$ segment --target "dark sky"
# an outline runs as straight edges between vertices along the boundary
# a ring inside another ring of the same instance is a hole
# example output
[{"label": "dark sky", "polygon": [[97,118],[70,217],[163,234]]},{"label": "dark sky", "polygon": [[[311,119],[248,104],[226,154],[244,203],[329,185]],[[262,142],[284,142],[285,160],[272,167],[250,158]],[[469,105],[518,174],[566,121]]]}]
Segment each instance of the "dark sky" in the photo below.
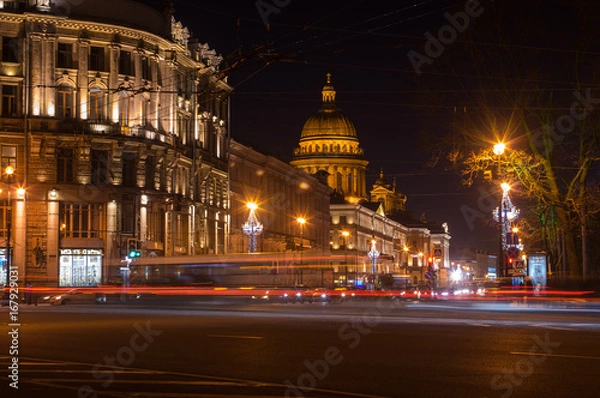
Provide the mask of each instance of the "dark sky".
[{"label": "dark sky", "polygon": [[[484,79],[472,59],[499,56],[506,49],[493,46],[498,34],[522,54],[532,45],[548,58],[539,61],[541,69],[558,58],[572,57],[568,50],[573,48],[577,1],[502,1],[482,0],[478,6],[468,1],[437,0],[387,1],[365,0],[325,1],[301,0],[279,1],[278,12],[269,14],[270,30],[265,25],[254,0],[221,1],[175,0],[176,18],[191,30],[195,38],[207,43],[226,59],[240,49],[245,55],[270,42],[269,46],[253,53],[260,55],[229,75],[229,83],[236,89],[232,101],[232,138],[265,152],[290,160],[304,123],[319,107],[326,73],[332,73],[338,106],[355,124],[360,142],[370,163],[367,172],[369,186],[375,181],[382,167],[390,182],[396,176],[399,189],[408,196],[407,208],[418,218],[424,212],[428,221],[449,222],[454,247],[473,247],[495,251],[497,239],[496,230],[492,225],[488,193],[495,188],[485,185],[469,188],[462,187],[458,173],[442,166],[427,167],[433,148],[443,136],[464,122],[464,111],[477,112],[481,107],[473,93],[499,82]],[[451,35],[443,52],[431,58],[431,63],[422,66],[419,76],[407,56],[411,50],[424,55],[428,32],[435,36],[445,28]],[[461,20],[463,32],[457,32],[444,15],[462,13],[469,7],[473,7],[468,22]],[[473,41],[490,43],[485,54],[474,52]],[[263,4],[275,5],[273,0],[263,0]]]}]

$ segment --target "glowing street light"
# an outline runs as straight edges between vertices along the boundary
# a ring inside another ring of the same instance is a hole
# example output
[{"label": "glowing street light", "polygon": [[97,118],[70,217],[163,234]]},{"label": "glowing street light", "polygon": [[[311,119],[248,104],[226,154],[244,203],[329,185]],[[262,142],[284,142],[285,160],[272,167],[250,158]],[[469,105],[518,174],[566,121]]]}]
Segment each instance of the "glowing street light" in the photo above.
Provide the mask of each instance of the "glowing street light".
[{"label": "glowing street light", "polygon": [[375,290],[376,284],[376,266],[377,258],[379,257],[380,253],[377,251],[376,246],[376,240],[373,238],[371,241],[371,250],[367,253],[368,257],[372,260],[372,282],[373,280],[372,290]]},{"label": "glowing street light", "polygon": [[344,241],[345,261],[344,274],[345,272],[345,285],[348,286],[348,250],[348,238],[350,234],[350,232],[346,230],[344,230],[340,233],[343,237]]},{"label": "glowing street light", "polygon": [[8,187],[7,197],[8,197],[7,207],[6,222],[7,229],[6,242],[6,269],[5,267],[6,275],[6,279],[5,283],[7,297],[6,298],[6,305],[9,306],[9,295],[10,289],[7,289],[10,285],[11,252],[12,248],[11,247],[12,218],[11,191],[12,180],[15,170],[12,166],[7,166],[4,170]]},{"label": "glowing street light", "polygon": [[499,156],[503,154],[506,148],[506,146],[504,143],[500,142],[500,143],[495,144],[493,148],[493,151],[495,155]]},{"label": "glowing street light", "polygon": [[303,235],[304,225],[305,225],[307,221],[306,219],[302,217],[298,217],[295,221],[299,224],[300,230],[300,267],[298,273],[298,279],[297,283],[300,284],[302,283],[302,273],[303,257],[302,259],[303,253]]},{"label": "glowing street light", "polygon": [[255,253],[257,248],[257,236],[263,232],[263,225],[259,222],[255,212],[259,206],[253,202],[247,202],[246,207],[250,210],[249,215],[246,221],[242,226],[243,233],[247,235],[249,240],[248,247],[248,253]]},{"label": "glowing street light", "polygon": [[[505,182],[500,185],[502,190],[500,194],[500,202],[498,211],[499,225],[499,237],[497,269],[499,276],[505,276],[505,269],[503,236],[504,232],[503,214],[504,210],[503,207],[504,197],[510,188],[510,186]],[[497,166],[498,170],[498,178],[501,179],[501,158],[505,151],[506,147],[504,143],[500,142],[495,144],[493,148],[493,153],[497,156],[498,160]]]}]

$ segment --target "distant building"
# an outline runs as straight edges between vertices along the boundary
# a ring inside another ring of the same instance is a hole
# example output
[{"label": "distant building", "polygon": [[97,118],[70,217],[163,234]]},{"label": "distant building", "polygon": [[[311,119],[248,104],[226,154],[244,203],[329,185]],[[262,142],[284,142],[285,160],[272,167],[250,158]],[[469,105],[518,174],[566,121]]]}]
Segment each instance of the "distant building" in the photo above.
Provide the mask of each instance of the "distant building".
[{"label": "distant building", "polygon": [[347,199],[355,203],[367,199],[365,173],[368,162],[364,156],[364,151],[360,146],[356,130],[353,124],[347,116],[337,109],[335,102],[336,92],[331,82],[331,75],[328,74],[326,83],[322,90],[322,105],[320,110],[309,118],[305,123],[302,130],[298,147],[294,150],[294,156],[290,164],[308,174],[312,175],[318,172],[327,173],[327,184],[336,191],[344,194]]},{"label": "distant building", "polygon": [[373,202],[382,203],[384,212],[386,215],[390,215],[400,211],[404,211],[407,199],[405,195],[399,192],[397,189],[396,178],[391,185],[385,178],[383,170],[382,168],[379,179],[374,184],[370,192],[370,200]]},{"label": "distant building", "polygon": [[498,276],[496,271],[497,265],[497,254],[490,254],[483,250],[471,248],[454,248],[451,252],[451,268],[461,268],[464,272],[469,273],[472,278],[479,279],[493,279]]},{"label": "distant building", "polygon": [[[0,129],[3,192],[0,198],[0,259],[5,260],[9,222],[7,217],[12,209],[12,263],[18,267],[20,278],[38,284],[66,286],[84,286],[117,281],[123,276],[119,269],[131,247],[141,252],[142,257],[167,257],[228,252],[229,228],[228,181],[227,175],[228,98],[231,88],[218,75],[221,58],[206,45],[190,41],[190,32],[172,17],[169,2],[163,2],[162,12],[137,2],[125,0],[82,1],[56,0],[50,1],[0,1],[0,34],[2,38],[0,73],[1,104]],[[151,267],[142,278],[160,277],[160,267]],[[3,170],[9,165],[14,166],[14,177],[9,181]],[[26,189],[19,196],[16,187]],[[12,192],[10,203],[6,191]]]},{"label": "distant building", "polygon": [[[270,278],[260,281],[264,284],[275,281],[274,285],[283,285],[304,284],[312,286],[331,286],[331,268],[329,264],[329,197],[331,189],[315,177],[309,175],[272,156],[261,153],[232,139],[230,146],[229,172],[231,191],[231,253],[247,253],[249,248],[249,238],[242,230],[242,226],[248,219],[249,211],[247,204],[251,202],[257,205],[256,216],[262,227],[262,232],[258,237],[255,256],[269,258],[263,263],[271,263],[274,268]],[[298,223],[298,217],[307,221],[303,224]]]},{"label": "distant building", "polygon": [[416,220],[404,209],[408,198],[397,189],[396,180],[391,184],[384,178],[383,170],[367,196],[365,172],[368,163],[361,148],[354,126],[347,116],[338,111],[335,105],[335,92],[329,75],[322,91],[323,99],[322,109],[308,119],[302,130],[298,147],[295,151],[291,165],[310,174],[326,176],[328,185],[333,189],[330,206],[331,222],[331,262],[334,267],[334,284],[341,286],[347,285],[364,286],[372,279],[373,262],[369,255],[374,240],[377,254],[374,267],[376,275],[395,274],[410,275],[413,284],[425,283],[427,270],[438,271],[446,277],[446,269],[449,265],[449,246],[450,234],[447,225]]}]

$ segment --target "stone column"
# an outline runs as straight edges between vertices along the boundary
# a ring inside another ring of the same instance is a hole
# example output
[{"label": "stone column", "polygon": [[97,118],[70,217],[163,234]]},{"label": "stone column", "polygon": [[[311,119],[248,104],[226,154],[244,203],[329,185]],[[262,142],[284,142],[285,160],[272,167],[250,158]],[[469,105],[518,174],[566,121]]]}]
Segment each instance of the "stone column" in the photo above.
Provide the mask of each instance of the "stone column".
[{"label": "stone column", "polygon": [[26,110],[26,112],[31,112],[34,117],[46,112],[42,112],[43,102],[43,90],[41,86],[43,85],[43,72],[46,68],[42,68],[43,48],[43,39],[41,35],[36,33],[31,33],[30,38],[30,47],[31,54],[30,61],[30,65],[26,65],[30,71],[31,97],[31,109]]},{"label": "stone column", "polygon": [[[48,213],[47,230],[47,276],[51,278],[58,278],[59,274],[59,270],[58,267],[60,255],[59,254],[60,250],[59,241],[60,243],[59,214],[59,202],[55,200],[49,200],[47,208]],[[52,284],[58,285],[58,281]]]},{"label": "stone column", "polygon": [[89,40],[80,39],[78,43],[79,47],[78,56],[78,69],[77,78],[79,106],[76,112],[79,111],[79,117],[87,121],[89,113],[89,103],[88,80],[89,60],[90,44]]},{"label": "stone column", "polygon": [[55,79],[55,67],[56,45],[56,37],[51,36],[47,36],[45,40],[42,41],[42,65],[39,66],[42,70],[42,85],[43,89],[42,99],[43,97],[41,115],[48,116],[54,116],[56,113],[55,104],[56,100]]},{"label": "stone column", "polygon": [[108,119],[115,123],[119,122],[119,95],[116,91],[119,84],[118,76],[119,58],[120,46],[117,44],[111,44],[110,49],[109,73],[108,86],[108,93],[107,97],[108,105]]}]

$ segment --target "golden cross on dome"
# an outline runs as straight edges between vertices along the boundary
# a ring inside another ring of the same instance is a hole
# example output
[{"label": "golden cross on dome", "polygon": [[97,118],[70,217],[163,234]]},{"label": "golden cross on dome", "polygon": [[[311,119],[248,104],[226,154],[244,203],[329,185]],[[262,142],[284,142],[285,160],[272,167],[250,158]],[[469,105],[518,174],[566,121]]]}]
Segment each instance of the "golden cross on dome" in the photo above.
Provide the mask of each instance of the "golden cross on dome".
[{"label": "golden cross on dome", "polygon": [[331,73],[328,73],[326,74],[327,78],[327,83],[330,84],[331,82],[331,75],[332,77]]}]

